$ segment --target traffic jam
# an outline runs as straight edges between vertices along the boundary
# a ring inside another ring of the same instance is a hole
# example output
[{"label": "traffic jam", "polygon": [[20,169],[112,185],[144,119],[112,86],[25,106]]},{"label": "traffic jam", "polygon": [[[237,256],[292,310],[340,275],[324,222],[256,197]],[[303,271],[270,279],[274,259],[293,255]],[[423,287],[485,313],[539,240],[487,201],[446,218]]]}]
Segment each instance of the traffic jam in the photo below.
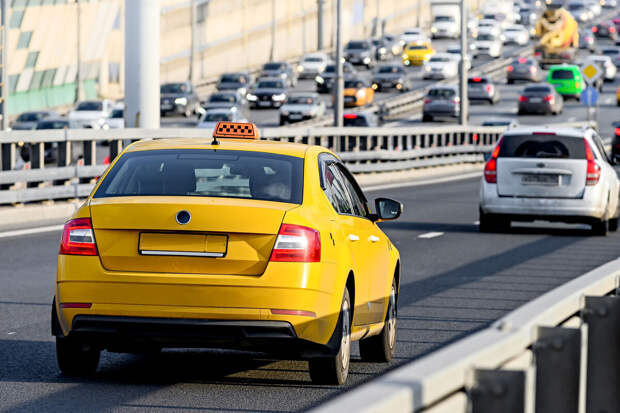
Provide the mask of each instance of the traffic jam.
[{"label": "traffic jam", "polygon": [[[400,217],[407,205],[386,197],[370,198],[336,152],[320,146],[261,139],[259,128],[287,126],[333,116],[338,66],[332,53],[312,52],[291,61],[266,61],[258,72],[223,72],[208,95],[188,81],[161,84],[161,126],[180,125],[203,128],[208,139],[163,139],[132,142],[109,165],[88,196],[65,224],[60,242],[51,321],[59,370],[68,377],[92,376],[98,369],[102,351],[117,353],[157,353],[168,348],[212,348],[262,352],[278,358],[306,361],[312,384],[345,385],[351,364],[352,343],[357,341],[362,362],[389,364],[395,358],[402,255],[382,228]],[[480,233],[510,233],[513,223],[544,221],[587,225],[592,236],[605,236],[618,229],[620,181],[614,168],[620,155],[620,117],[597,119],[614,130],[616,136],[605,136],[592,126],[552,126],[567,111],[581,108],[582,117],[594,115],[598,97],[615,84],[620,58],[620,20],[615,3],[591,0],[487,2],[465,22],[470,40],[466,54],[460,50],[461,15],[457,7],[431,2],[431,25],[365,39],[351,39],[344,45],[343,77],[344,127],[373,128],[384,126],[413,128],[460,121],[461,97],[457,79],[461,70],[509,56],[511,62],[498,74],[471,75],[466,78],[467,100],[472,104],[468,119],[484,126],[507,128],[483,161],[478,212]],[[65,117],[48,110],[20,114],[11,127],[15,130],[80,128],[103,129],[124,128],[123,102],[91,100],[79,102]],[[371,108],[381,100],[420,89],[427,88],[421,107],[401,119],[387,120]],[[45,162],[56,162],[55,147],[46,147]],[[19,155],[26,164],[31,151],[24,145]],[[530,45],[531,54],[512,55]],[[620,86],[613,103],[620,106]]]}]

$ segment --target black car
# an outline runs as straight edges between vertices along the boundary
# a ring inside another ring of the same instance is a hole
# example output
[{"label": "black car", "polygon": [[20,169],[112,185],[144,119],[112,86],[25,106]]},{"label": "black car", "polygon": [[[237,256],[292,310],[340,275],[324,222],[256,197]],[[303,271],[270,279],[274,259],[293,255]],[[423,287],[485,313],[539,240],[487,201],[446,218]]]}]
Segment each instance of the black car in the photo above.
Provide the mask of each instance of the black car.
[{"label": "black car", "polygon": [[257,83],[255,87],[248,93],[247,98],[252,108],[278,108],[283,105],[286,100],[288,92],[286,81],[280,78],[261,78]]},{"label": "black car", "polygon": [[[69,129],[69,122],[65,119],[49,117],[49,118],[38,121],[33,129],[39,130],[62,129]],[[44,145],[44,163],[52,163],[57,161],[57,142],[46,142]],[[26,162],[30,162],[31,148],[31,144],[25,143],[20,149],[21,158]]]},{"label": "black car", "polygon": [[592,33],[598,38],[608,38],[614,41],[618,39],[618,34],[615,25],[613,21],[603,21],[592,27]]},{"label": "black car", "polygon": [[521,57],[513,60],[507,68],[507,83],[512,84],[516,81],[523,81],[540,82],[542,79],[542,71],[537,60],[531,58]]},{"label": "black car", "polygon": [[58,116],[56,112],[50,111],[31,111],[22,113],[17,117],[16,121],[11,124],[11,130],[29,130],[36,129],[37,123],[42,120],[47,118],[54,117]]},{"label": "black car", "polygon": [[198,96],[193,85],[189,82],[177,82],[173,83],[167,83],[160,86],[160,114],[164,116],[170,113],[181,115],[188,117],[198,112],[198,108],[200,104]]},{"label": "black car", "polygon": [[260,73],[259,78],[280,78],[286,82],[287,87],[295,87],[297,83],[297,73],[291,64],[287,62],[270,62],[264,64]]},{"label": "black car", "polygon": [[402,54],[403,48],[402,44],[400,43],[400,39],[393,35],[389,34],[384,34],[382,38],[384,41],[389,52],[394,56],[399,56]]},{"label": "black car", "polygon": [[375,59],[378,61],[390,60],[393,56],[390,50],[389,50],[387,42],[382,38],[376,38],[371,40],[372,44],[375,49]]},{"label": "black car", "polygon": [[234,90],[239,92],[243,96],[245,96],[251,83],[251,77],[249,73],[245,72],[232,72],[222,74],[218,80],[217,87],[217,91],[223,91]]},{"label": "black car", "polygon": [[[336,74],[336,64],[329,64],[322,73],[315,77],[316,88],[318,93],[331,93],[333,88]],[[358,73],[351,64],[346,61],[343,65],[343,76],[345,80],[353,77]]]},{"label": "black car", "polygon": [[236,90],[230,90],[228,91],[222,91],[211,94],[201,105],[204,110],[219,108],[228,108],[235,107],[243,113],[247,112],[248,104],[247,100]]},{"label": "black car", "polygon": [[384,65],[378,68],[374,74],[372,80],[372,88],[378,91],[382,91],[390,89],[395,89],[402,92],[411,90],[411,83],[407,77],[407,73],[400,64],[387,64],[389,65]]},{"label": "black car", "polygon": [[579,48],[583,50],[587,50],[593,53],[596,49],[596,40],[594,35],[592,31],[584,30],[579,30]]},{"label": "black car", "polygon": [[377,116],[370,112],[353,112],[349,113],[344,113],[343,126],[346,127],[376,127],[380,126],[379,120]]},{"label": "black car", "polygon": [[358,41],[349,41],[344,48],[344,54],[346,61],[356,65],[365,65],[368,69],[375,66],[376,60],[376,51],[371,41],[363,40]]},{"label": "black car", "polygon": [[518,115],[531,114],[529,113],[546,114],[551,114],[556,115],[562,113],[563,109],[563,99],[561,95],[557,93],[554,87],[547,84],[535,85],[525,87],[518,99]]}]

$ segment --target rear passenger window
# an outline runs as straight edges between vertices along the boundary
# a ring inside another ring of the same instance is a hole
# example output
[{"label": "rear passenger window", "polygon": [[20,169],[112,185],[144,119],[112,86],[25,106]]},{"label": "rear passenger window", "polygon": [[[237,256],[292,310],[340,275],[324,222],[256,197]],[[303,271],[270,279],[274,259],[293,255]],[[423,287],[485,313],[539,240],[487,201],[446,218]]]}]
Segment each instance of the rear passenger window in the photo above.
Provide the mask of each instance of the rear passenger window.
[{"label": "rear passenger window", "polygon": [[325,166],[324,175],[325,192],[332,205],[337,212],[341,214],[353,214],[353,208],[347,195],[346,187],[334,163]]},{"label": "rear passenger window", "polygon": [[585,147],[583,138],[578,138],[553,135],[529,135],[525,136],[504,136],[500,149],[499,157],[510,158],[547,158],[570,159],[585,159]]}]

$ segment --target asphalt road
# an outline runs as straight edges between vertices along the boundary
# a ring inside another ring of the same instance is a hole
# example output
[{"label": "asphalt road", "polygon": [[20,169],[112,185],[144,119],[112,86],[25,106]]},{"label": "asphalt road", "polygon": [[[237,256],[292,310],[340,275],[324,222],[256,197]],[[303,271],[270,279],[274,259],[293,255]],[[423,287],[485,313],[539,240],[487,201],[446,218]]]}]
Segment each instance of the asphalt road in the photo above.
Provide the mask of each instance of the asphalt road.
[{"label": "asphalt road", "polygon": [[388,196],[401,200],[406,208],[399,221],[382,225],[401,253],[403,270],[400,295],[396,361],[388,365],[361,362],[355,345],[348,386],[341,388],[311,385],[306,363],[299,361],[275,361],[263,356],[237,352],[186,350],[165,351],[157,356],[120,355],[104,352],[97,375],[89,379],[72,379],[61,376],[56,364],[53,338],[50,334],[50,304],[52,300],[59,232],[0,239],[0,366],[0,412],[172,412],[216,411],[221,412],[277,412],[303,409],[363,381],[483,327],[529,300],[618,256],[620,236],[614,233],[607,237],[591,237],[585,227],[563,225],[519,226],[509,234],[480,234],[477,229],[478,180],[471,179],[442,184],[374,191],[368,197]]}]

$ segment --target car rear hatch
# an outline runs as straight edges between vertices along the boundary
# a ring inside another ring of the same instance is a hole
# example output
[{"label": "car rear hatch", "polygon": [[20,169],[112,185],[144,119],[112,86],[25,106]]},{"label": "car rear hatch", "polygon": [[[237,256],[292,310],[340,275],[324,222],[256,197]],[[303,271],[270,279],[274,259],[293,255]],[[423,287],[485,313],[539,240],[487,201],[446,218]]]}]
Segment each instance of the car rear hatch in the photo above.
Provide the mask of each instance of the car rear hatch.
[{"label": "car rear hatch", "polygon": [[190,150],[159,150],[127,153],[120,159],[101,184],[90,203],[91,218],[101,262],[107,270],[133,272],[238,275],[259,275],[264,272],[285,213],[301,204],[301,189],[303,181],[303,159],[289,156],[236,151]]},{"label": "car rear hatch", "polygon": [[545,134],[513,135],[504,136],[497,161],[497,189],[500,196],[542,198],[582,198],[585,190],[587,165],[584,142],[583,138]]}]

